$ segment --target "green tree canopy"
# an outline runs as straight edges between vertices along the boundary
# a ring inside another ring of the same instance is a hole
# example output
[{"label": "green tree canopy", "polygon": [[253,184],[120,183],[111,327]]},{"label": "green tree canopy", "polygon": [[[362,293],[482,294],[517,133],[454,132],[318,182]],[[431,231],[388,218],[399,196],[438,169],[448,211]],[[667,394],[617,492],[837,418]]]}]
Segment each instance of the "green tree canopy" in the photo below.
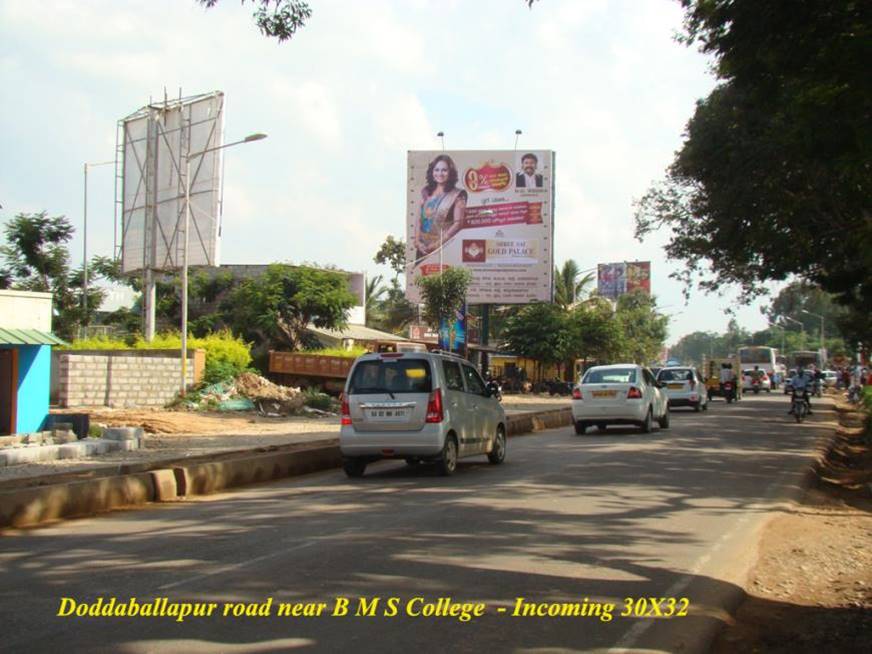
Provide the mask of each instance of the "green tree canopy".
[{"label": "green tree canopy", "polygon": [[[0,247],[0,288],[7,288],[52,293],[53,318],[52,330],[64,339],[70,340],[74,337],[79,326],[91,322],[106,294],[103,290],[89,283],[87,298],[87,313],[83,307],[84,271],[82,267],[71,269],[68,243],[75,231],[65,216],[48,216],[47,212],[18,214],[4,225],[5,244]],[[111,278],[114,273],[114,263],[103,257],[96,257],[91,260],[89,282],[93,282],[103,277]]]},{"label": "green tree canopy", "polygon": [[624,340],[622,358],[642,364],[658,360],[667,335],[668,317],[658,313],[656,309],[656,298],[640,291],[621,295],[618,299],[615,315],[620,322]]},{"label": "green tree canopy", "polygon": [[610,302],[602,298],[595,298],[589,301],[575,306],[568,314],[566,324],[568,339],[567,353],[569,359],[582,359],[586,361],[611,362],[617,360],[626,348],[623,326],[616,316]]},{"label": "green tree canopy", "polygon": [[472,276],[468,269],[461,267],[451,267],[439,274],[419,277],[415,282],[421,290],[423,309],[422,314],[424,319],[433,329],[438,330],[443,320],[453,325],[454,317],[463,307],[465,303],[466,293]]},{"label": "green tree canopy", "polygon": [[[276,38],[280,43],[291,39],[294,34],[305,25],[306,21],[311,17],[312,12],[307,2],[300,0],[250,0],[256,7],[254,14],[255,22],[262,34],[268,37]],[[208,9],[217,4],[218,0],[198,0],[199,3]],[[241,0],[241,4],[245,4],[246,0]]]},{"label": "green tree canopy", "polygon": [[766,282],[794,275],[816,283],[862,313],[857,319],[872,330],[872,215],[869,208],[872,143],[869,99],[872,95],[869,71],[870,12],[865,2],[835,2],[762,3],[757,0],[681,0],[686,12],[686,43],[700,43],[702,51],[715,56],[719,86],[699,104],[687,127],[685,139],[662,183],[652,187],[637,205],[636,234],[640,239],[663,226],[672,231],[665,252],[686,266],[677,276],[689,284],[712,272],[699,286],[710,291],[726,284],[739,284],[746,300],[764,291]]},{"label": "green tree canopy", "polygon": [[244,281],[236,286],[222,305],[222,311],[232,322],[233,329],[247,340],[284,346],[292,350],[300,349],[304,341],[304,333],[310,323],[319,328],[342,329],[347,325],[347,312],[357,301],[348,289],[348,283],[344,274],[327,270],[278,264],[269,265],[265,274]]},{"label": "green tree canopy", "polygon": [[589,273],[583,277],[580,277],[580,269],[577,263],[572,259],[568,259],[559,270],[555,265],[554,274],[554,301],[566,310],[580,300],[589,292],[589,287],[594,279],[593,273]]},{"label": "green tree canopy", "polygon": [[507,320],[502,336],[506,348],[517,355],[537,360],[541,364],[558,364],[564,362],[568,356],[570,341],[570,335],[567,323],[566,312],[556,304],[539,302],[524,306],[514,315]]}]

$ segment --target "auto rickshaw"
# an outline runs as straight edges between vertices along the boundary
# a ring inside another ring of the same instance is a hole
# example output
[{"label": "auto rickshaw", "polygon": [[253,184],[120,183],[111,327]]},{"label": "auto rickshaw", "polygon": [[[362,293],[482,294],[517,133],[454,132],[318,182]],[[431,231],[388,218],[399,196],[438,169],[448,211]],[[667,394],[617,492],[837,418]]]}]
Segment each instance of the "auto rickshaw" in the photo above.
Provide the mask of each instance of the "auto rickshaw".
[{"label": "auto rickshaw", "polygon": [[738,401],[742,397],[741,370],[740,363],[737,357],[705,359],[703,363],[703,370],[708,399],[710,400],[714,397],[724,397],[728,404],[734,400]]}]

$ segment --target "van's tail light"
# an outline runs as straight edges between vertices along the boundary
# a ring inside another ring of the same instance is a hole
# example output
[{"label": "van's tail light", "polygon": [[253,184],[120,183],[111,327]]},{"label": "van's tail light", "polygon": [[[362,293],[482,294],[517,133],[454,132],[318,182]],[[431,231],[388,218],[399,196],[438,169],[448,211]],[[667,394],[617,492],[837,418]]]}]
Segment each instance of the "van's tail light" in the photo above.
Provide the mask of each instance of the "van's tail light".
[{"label": "van's tail light", "polygon": [[441,423],[444,418],[441,389],[436,388],[430,395],[427,408],[426,421],[428,423]]},{"label": "van's tail light", "polygon": [[640,399],[643,397],[640,389],[631,386],[627,394],[627,399]]},{"label": "van's tail light", "polygon": [[350,412],[349,404],[346,397],[343,395],[341,399],[341,425],[351,425],[352,423]]},{"label": "van's tail light", "polygon": [[582,400],[583,396],[580,388],[579,387],[575,387],[572,391],[572,398],[578,400]]}]

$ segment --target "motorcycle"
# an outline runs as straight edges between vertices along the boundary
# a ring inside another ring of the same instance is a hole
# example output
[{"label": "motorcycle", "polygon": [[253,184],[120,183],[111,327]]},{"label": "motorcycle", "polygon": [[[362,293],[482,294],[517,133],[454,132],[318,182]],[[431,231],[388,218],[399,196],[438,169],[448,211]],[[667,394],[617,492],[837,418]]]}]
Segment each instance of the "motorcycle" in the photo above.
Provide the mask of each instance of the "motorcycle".
[{"label": "motorcycle", "polygon": [[803,393],[794,392],[792,393],[791,408],[791,412],[794,416],[797,423],[802,423],[808,412],[808,403]]},{"label": "motorcycle", "polygon": [[735,398],[735,387],[733,382],[728,381],[723,383],[723,392],[726,399],[727,403],[732,403]]},{"label": "motorcycle", "polygon": [[491,396],[496,398],[500,403],[502,400],[502,389],[500,383],[495,379],[491,379],[486,382],[486,387],[488,391]]},{"label": "motorcycle", "polygon": [[553,396],[555,395],[566,396],[571,395],[574,386],[572,382],[565,382],[558,379],[546,382],[549,395]]},{"label": "motorcycle", "polygon": [[761,389],[761,382],[759,378],[754,378],[751,382],[751,388],[754,394],[759,394],[759,393]]}]

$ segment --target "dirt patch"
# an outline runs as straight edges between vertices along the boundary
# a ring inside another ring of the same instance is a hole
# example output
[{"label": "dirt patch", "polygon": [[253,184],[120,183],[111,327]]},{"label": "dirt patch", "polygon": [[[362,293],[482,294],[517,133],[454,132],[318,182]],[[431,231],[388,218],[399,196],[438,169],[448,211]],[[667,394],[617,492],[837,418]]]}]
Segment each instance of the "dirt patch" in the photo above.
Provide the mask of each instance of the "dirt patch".
[{"label": "dirt patch", "polygon": [[52,413],[75,413],[88,412],[92,425],[101,425],[110,427],[123,426],[142,426],[145,432],[152,434],[180,435],[273,434],[296,432],[299,427],[338,423],[338,417],[313,418],[301,417],[284,417],[278,418],[263,416],[255,412],[216,412],[155,409],[110,409],[103,407],[65,411],[52,411]]},{"label": "dirt patch", "polygon": [[[872,507],[872,448],[861,427],[841,426],[817,467],[818,482],[792,512],[774,519],[763,532],[758,560],[752,574],[747,597],[737,612],[734,623],[724,630],[711,650],[717,654],[740,651],[755,652],[869,652],[872,629]],[[858,421],[842,414],[841,423],[859,425]]]}]

